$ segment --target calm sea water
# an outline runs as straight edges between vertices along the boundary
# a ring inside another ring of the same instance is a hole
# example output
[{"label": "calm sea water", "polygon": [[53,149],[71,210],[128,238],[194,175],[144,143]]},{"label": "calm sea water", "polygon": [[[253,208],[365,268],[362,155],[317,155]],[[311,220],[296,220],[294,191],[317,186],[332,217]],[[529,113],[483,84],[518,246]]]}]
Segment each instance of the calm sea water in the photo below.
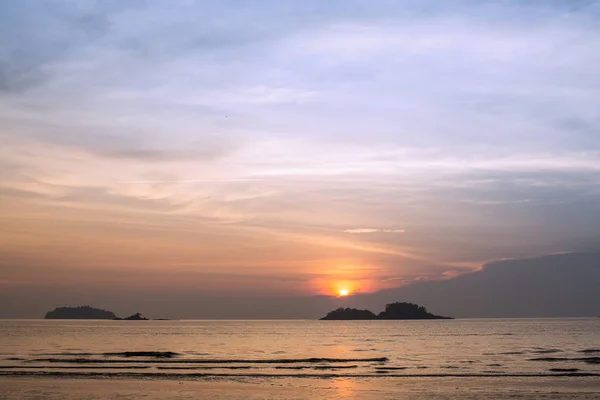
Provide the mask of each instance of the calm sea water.
[{"label": "calm sea water", "polygon": [[0,320],[0,375],[38,377],[42,376],[105,377],[197,379],[210,376],[239,377],[296,376],[300,377],[383,376],[528,376],[581,374],[600,377],[600,319],[435,320],[427,321],[126,321]]}]

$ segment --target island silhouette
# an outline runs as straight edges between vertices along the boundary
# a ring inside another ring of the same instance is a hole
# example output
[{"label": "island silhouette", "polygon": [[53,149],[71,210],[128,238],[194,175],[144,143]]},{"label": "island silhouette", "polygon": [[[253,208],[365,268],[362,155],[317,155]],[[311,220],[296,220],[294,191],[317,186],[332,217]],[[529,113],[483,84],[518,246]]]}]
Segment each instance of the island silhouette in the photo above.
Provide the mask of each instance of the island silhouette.
[{"label": "island silhouette", "polygon": [[121,318],[115,317],[114,320],[118,320],[137,321],[145,321],[150,319],[144,317],[139,313],[137,313],[125,318]]},{"label": "island silhouette", "polygon": [[117,318],[113,312],[88,306],[80,306],[76,307],[59,307],[45,314],[45,319],[100,319],[111,320]]},{"label": "island silhouette", "polygon": [[385,310],[376,315],[371,310],[363,310],[352,308],[339,308],[330,312],[319,320],[414,320],[437,319],[452,319],[454,318],[435,315],[428,312],[425,307],[413,303],[401,302],[397,302],[386,305]]},{"label": "island silhouette", "polygon": [[118,318],[113,312],[88,306],[79,306],[75,307],[59,307],[45,314],[45,319],[87,319],[110,320],[139,321],[146,321],[150,319],[143,317],[141,313],[137,313],[125,318]]},{"label": "island silhouette", "polygon": [[[385,310],[376,315],[376,314],[369,310],[362,310],[354,308],[339,308],[330,312],[319,320],[414,320],[437,319],[454,319],[429,313],[425,307],[413,303],[401,302],[397,302],[386,305]],[[143,317],[141,313],[136,313],[128,317],[122,318],[116,316],[113,312],[88,306],[79,306],[75,307],[59,307],[45,314],[45,319],[88,319],[109,320],[132,321],[147,321],[151,319]]]}]

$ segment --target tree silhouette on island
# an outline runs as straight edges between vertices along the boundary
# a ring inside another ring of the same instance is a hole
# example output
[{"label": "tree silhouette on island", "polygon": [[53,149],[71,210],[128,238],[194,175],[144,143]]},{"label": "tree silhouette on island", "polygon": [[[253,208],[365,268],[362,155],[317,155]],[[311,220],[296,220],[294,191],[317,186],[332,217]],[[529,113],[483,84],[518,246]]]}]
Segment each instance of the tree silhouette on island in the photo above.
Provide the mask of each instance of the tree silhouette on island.
[{"label": "tree silhouette on island", "polygon": [[137,313],[125,318],[117,318],[119,317],[114,318],[114,320],[118,320],[137,321],[146,321],[150,319],[144,317],[139,313]]},{"label": "tree silhouette on island", "polygon": [[437,319],[452,319],[454,318],[435,315],[428,312],[425,307],[416,304],[403,302],[397,302],[395,303],[387,304],[385,310],[377,315],[369,310],[362,310],[351,308],[339,308],[330,312],[319,320],[414,320]]},{"label": "tree silhouette on island", "polygon": [[137,313],[125,318],[118,318],[113,312],[88,306],[79,306],[77,307],[59,307],[49,312],[45,315],[45,319],[86,319],[109,320],[143,321],[146,321],[150,319],[143,317],[141,313]]},{"label": "tree silhouette on island", "polygon": [[45,314],[45,319],[92,319],[109,320],[117,318],[113,312],[88,306],[80,306],[76,307],[59,307]]}]

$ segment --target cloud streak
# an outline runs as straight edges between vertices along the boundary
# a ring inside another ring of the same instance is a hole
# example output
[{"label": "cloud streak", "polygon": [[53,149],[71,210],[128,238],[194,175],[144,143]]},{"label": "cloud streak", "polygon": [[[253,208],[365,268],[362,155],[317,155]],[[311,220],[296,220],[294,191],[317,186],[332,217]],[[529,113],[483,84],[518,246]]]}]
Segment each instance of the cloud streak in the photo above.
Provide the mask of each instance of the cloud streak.
[{"label": "cloud streak", "polygon": [[405,230],[399,229],[382,229],[362,228],[358,228],[354,229],[348,229],[344,230],[344,233],[355,234],[360,234],[381,233],[405,233]]}]

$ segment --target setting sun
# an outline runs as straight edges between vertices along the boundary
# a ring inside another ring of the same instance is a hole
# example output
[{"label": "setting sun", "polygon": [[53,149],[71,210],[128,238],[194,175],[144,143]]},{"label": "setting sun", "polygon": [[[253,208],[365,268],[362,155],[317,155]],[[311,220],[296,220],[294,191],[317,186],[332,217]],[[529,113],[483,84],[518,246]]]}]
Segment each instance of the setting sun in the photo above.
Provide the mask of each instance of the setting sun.
[{"label": "setting sun", "polygon": [[351,292],[347,289],[340,289],[338,293],[340,297],[348,296],[350,293]]}]

